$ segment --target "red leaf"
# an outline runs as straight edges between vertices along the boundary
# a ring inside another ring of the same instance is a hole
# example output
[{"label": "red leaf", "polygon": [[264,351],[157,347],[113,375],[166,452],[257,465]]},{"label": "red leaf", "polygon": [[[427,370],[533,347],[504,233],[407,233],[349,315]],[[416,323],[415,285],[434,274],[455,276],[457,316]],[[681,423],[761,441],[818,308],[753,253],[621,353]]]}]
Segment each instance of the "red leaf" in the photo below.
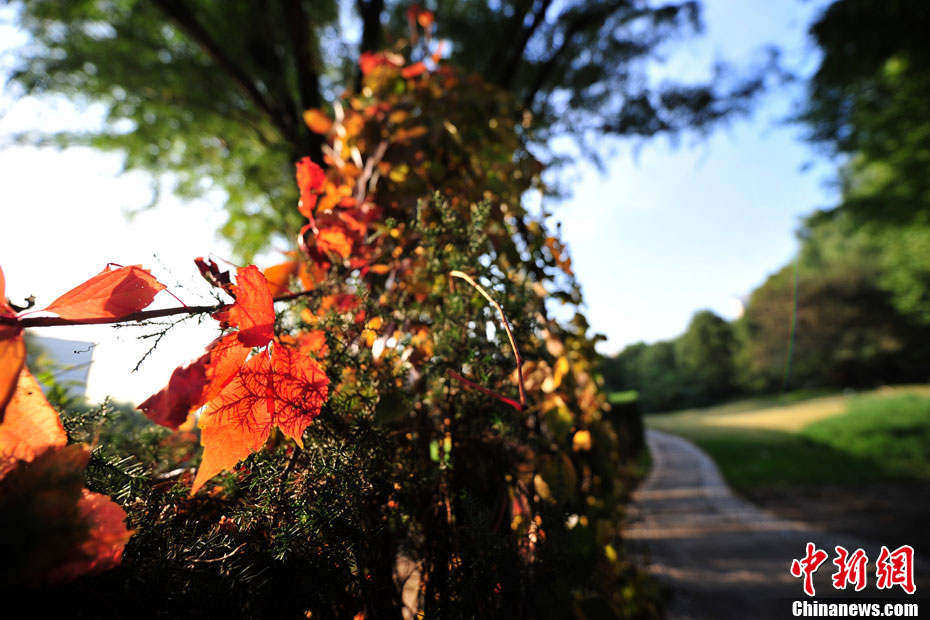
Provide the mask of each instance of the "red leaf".
[{"label": "red leaf", "polygon": [[0,496],[0,519],[4,524],[4,560],[0,573],[5,585],[36,585],[41,583],[66,581],[91,572],[97,572],[111,568],[120,562],[123,548],[131,533],[125,528],[123,510],[103,495],[92,493],[83,487],[83,472],[90,455],[90,449],[82,444],[47,449],[30,462],[18,461],[2,482],[3,492]]},{"label": "red leaf", "polygon": [[228,316],[229,322],[239,328],[238,338],[241,343],[250,347],[259,347],[264,346],[272,340],[275,317],[272,298],[267,281],[262,273],[253,265],[237,270],[236,295],[236,303],[229,309]]},{"label": "red leaf", "polygon": [[61,447],[67,444],[67,438],[58,414],[45,398],[38,383],[24,366],[18,378],[16,389],[7,407],[4,420],[0,427],[0,478],[18,461],[31,461],[39,454],[52,447]]},{"label": "red leaf", "polygon": [[112,271],[108,265],[101,273],[66,293],[54,301],[45,310],[58,314],[61,318],[73,320],[96,318],[120,318],[142,310],[152,302],[156,294],[166,288],[152,276],[149,271],[137,266],[121,267]]},{"label": "red leaf", "polygon": [[151,420],[169,428],[176,429],[185,422],[190,411],[201,406],[216,396],[234,377],[250,352],[250,348],[240,344],[236,333],[231,333],[214,341],[208,346],[204,355],[187,365],[175,369],[166,387],[143,402],[137,407]]},{"label": "red leaf", "polygon": [[198,257],[193,260],[202,276],[214,287],[223,289],[230,293],[231,289],[231,283],[228,271],[221,271],[219,267],[213,260],[208,258],[206,262],[202,257]]},{"label": "red leaf", "polygon": [[299,212],[309,219],[312,219],[312,210],[316,203],[319,195],[323,190],[325,179],[325,175],[321,167],[314,162],[308,157],[304,157],[296,163],[296,177],[300,194],[300,202],[298,206]]},{"label": "red leaf", "polygon": [[405,79],[410,79],[418,76],[422,74],[428,70],[426,66],[422,61],[413,64],[406,67],[401,70],[401,76]]},{"label": "red leaf", "polygon": [[210,359],[209,352],[185,366],[179,367],[174,370],[167,386],[141,403],[137,408],[143,412],[150,420],[168,428],[177,429],[187,418],[189,411],[194,408],[200,406],[204,390],[207,383],[207,365]]},{"label": "red leaf", "polygon": [[52,569],[47,576],[48,581],[61,583],[72,580],[82,575],[103,572],[120,564],[124,547],[132,535],[125,525],[126,514],[121,507],[105,495],[94,493],[85,488],[77,504],[78,518],[87,526],[87,536],[77,549],[73,550],[68,559]]},{"label": "red leaf", "polygon": [[237,375],[207,407],[200,421],[202,443],[204,447],[203,459],[192,487],[192,495],[209,479],[224,470],[230,469],[252,452],[261,448],[274,426],[278,426],[283,432],[301,444],[301,434],[318,414],[328,394],[328,379],[316,361],[288,347],[277,345],[270,358],[264,352],[254,356],[245,363]]}]

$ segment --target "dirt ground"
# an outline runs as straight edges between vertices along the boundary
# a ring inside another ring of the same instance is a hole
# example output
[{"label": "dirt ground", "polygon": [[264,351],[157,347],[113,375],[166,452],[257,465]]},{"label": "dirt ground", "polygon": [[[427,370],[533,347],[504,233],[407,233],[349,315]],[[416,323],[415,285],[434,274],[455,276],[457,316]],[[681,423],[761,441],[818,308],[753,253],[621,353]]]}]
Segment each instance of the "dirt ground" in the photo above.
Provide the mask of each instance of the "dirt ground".
[{"label": "dirt ground", "polygon": [[903,544],[909,544],[922,555],[930,555],[930,483],[903,482],[862,485],[854,488],[834,486],[796,486],[772,489],[759,489],[744,494],[745,498],[782,518],[805,522],[819,529],[849,534],[893,549]]},{"label": "dirt ground", "polygon": [[912,484],[893,489],[864,487],[853,491],[838,489],[786,489],[779,493],[768,492],[752,499],[763,500],[763,509],[732,494],[710,457],[691,442],[671,434],[650,429],[647,439],[652,457],[651,472],[633,494],[625,532],[626,548],[633,563],[651,573],[668,592],[665,608],[666,620],[775,620],[792,617],[793,602],[805,598],[800,580],[790,574],[791,560],[801,558],[809,541],[821,549],[832,550],[839,544],[850,550],[861,548],[873,559],[878,557],[881,544],[893,548],[906,542],[918,551],[913,574],[919,590],[911,597],[900,590],[878,590],[874,584],[860,593],[831,587],[831,566],[814,574],[818,600],[875,598],[885,601],[929,602],[930,570],[921,557],[927,535],[919,528],[930,524],[926,517],[927,489],[918,489]]}]

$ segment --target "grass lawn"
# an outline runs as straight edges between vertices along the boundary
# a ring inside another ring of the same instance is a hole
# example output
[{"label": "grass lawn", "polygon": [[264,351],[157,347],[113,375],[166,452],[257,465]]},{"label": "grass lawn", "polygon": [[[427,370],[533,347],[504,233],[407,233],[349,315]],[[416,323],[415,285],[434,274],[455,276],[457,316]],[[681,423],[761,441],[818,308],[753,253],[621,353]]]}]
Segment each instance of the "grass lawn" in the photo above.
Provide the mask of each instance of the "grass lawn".
[{"label": "grass lawn", "polygon": [[853,485],[867,483],[917,481],[930,482],[930,386],[908,386],[882,389],[850,396],[798,392],[777,397],[746,400],[709,408],[646,416],[646,426],[680,434],[696,442],[714,458],[728,482],[738,491],[747,492],[762,487],[802,485]]}]

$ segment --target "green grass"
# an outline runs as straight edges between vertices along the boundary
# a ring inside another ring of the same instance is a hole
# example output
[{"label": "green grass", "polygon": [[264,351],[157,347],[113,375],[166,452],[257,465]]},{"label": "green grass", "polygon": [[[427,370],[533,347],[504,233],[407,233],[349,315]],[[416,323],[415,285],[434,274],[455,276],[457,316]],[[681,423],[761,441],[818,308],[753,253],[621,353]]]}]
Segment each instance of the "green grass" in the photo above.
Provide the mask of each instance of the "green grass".
[{"label": "green grass", "polygon": [[634,390],[614,392],[607,395],[607,399],[610,404],[622,404],[634,401],[638,399],[638,393]]},{"label": "green grass", "polygon": [[930,398],[913,394],[888,397],[863,397],[851,400],[844,415],[810,424],[802,429],[802,435],[811,441],[840,450],[846,454],[871,462],[881,476],[930,480]]},{"label": "green grass", "polygon": [[806,484],[833,484],[846,485],[893,480],[930,480],[930,387],[919,386],[871,392],[860,396],[802,397],[775,399],[756,399],[706,409],[646,416],[647,426],[680,434],[693,440],[712,456],[729,482],[738,490],[743,491],[762,486]]}]

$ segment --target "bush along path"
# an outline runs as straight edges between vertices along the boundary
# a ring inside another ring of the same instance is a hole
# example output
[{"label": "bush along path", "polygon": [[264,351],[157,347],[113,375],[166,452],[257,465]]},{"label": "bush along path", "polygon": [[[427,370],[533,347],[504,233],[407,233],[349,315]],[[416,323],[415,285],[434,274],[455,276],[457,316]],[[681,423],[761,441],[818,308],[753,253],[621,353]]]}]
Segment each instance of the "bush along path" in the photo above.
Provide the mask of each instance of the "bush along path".
[{"label": "bush along path", "polygon": [[[652,618],[654,609],[621,554],[619,523],[626,461],[597,380],[595,342],[580,311],[567,323],[550,317],[547,306],[556,301],[575,309],[583,302],[565,249],[542,215],[529,214],[521,202],[524,192],[542,190],[541,165],[525,147],[532,119],[519,114],[510,96],[445,64],[424,37],[415,49],[362,54],[362,87],[322,109],[308,110],[304,120],[324,143],[322,161],[300,158],[296,170],[303,226],[281,264],[232,270],[207,259],[196,263],[218,303],[161,310],[145,310],[164,286],[138,266],[106,271],[43,309],[58,316],[27,317],[20,308],[0,302],[0,439],[0,519],[4,562],[0,596],[25,598],[34,614],[100,618],[102,600],[110,616],[181,618]],[[164,388],[139,406],[153,424],[133,426],[104,408],[95,415],[61,418],[25,380],[23,329],[86,322],[145,322],[144,329],[163,332],[167,321],[209,312],[222,332],[200,358],[177,367]],[[63,510],[37,510],[19,499],[41,497],[67,473],[68,491],[62,499],[80,565],[72,568],[47,535]],[[50,433],[36,436],[42,419]]]},{"label": "bush along path", "polygon": [[[709,456],[689,441],[667,432],[649,430],[646,437],[653,461],[651,472],[633,495],[625,537],[627,552],[668,589],[667,620],[751,618],[791,618],[794,601],[835,603],[845,598],[878,602],[930,604],[926,597],[930,586],[927,562],[917,557],[914,561],[915,594],[905,593],[906,584],[896,583],[897,576],[885,576],[893,581],[881,583],[892,587],[879,589],[879,569],[882,541],[868,542],[816,529],[804,523],[780,519],[734,496]],[[845,591],[834,588],[833,577],[838,571],[836,546],[844,548],[852,557],[861,548],[867,557],[865,587],[857,593],[855,583],[848,583]],[[805,559],[809,543],[814,543],[814,552],[825,551],[826,557],[812,576],[813,597],[806,595],[803,569],[800,578],[792,575],[792,561]]]}]

